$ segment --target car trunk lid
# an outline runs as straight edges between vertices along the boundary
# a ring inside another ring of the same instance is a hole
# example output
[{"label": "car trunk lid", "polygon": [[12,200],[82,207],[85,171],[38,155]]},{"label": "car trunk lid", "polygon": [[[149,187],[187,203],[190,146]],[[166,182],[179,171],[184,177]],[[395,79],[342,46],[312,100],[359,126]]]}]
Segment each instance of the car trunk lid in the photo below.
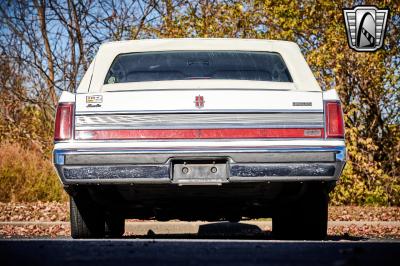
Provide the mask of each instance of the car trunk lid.
[{"label": "car trunk lid", "polygon": [[200,138],[261,138],[322,137],[324,125],[322,93],[287,90],[231,89],[201,89],[167,90],[155,90],[118,91],[90,94],[77,94],[76,98],[75,121],[75,139],[139,139]]}]

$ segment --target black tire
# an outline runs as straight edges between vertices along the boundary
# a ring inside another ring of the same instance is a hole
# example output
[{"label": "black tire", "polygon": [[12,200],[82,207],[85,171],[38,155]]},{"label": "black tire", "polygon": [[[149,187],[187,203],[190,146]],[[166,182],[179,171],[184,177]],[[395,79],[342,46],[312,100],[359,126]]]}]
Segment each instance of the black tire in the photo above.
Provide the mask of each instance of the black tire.
[{"label": "black tire", "polygon": [[319,189],[309,191],[300,199],[296,202],[289,205],[283,205],[276,211],[273,217],[272,222],[273,237],[276,239],[309,240],[321,240],[326,238],[327,234],[328,208],[328,193],[319,187]]},{"label": "black tire", "polygon": [[104,215],[100,209],[96,206],[88,199],[86,199],[70,196],[70,211],[71,233],[71,237],[75,239],[90,238],[103,238],[105,235],[105,222]]},{"label": "black tire", "polygon": [[125,220],[122,216],[118,215],[114,215],[110,214],[111,215],[106,215],[105,220],[105,233],[106,237],[114,238],[118,238],[122,237],[125,231]]}]

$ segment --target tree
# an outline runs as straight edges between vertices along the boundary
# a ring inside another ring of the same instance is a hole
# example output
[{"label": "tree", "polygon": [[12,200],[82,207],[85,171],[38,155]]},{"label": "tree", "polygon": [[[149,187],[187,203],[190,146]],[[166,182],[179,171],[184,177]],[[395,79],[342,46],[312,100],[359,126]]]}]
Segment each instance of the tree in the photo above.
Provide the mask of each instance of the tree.
[{"label": "tree", "polygon": [[342,8],[364,3],[360,1],[322,0],[318,1],[228,0],[125,0],[121,1],[65,0],[35,0],[32,5],[21,0],[8,2],[0,4],[1,22],[4,26],[0,30],[0,50],[22,78],[25,90],[10,91],[24,101],[33,103],[42,108],[48,120],[52,119],[55,103],[54,97],[63,90],[74,91],[99,45],[105,41],[144,38],[185,37],[221,37],[275,39],[294,41],[299,45],[323,90],[334,89],[338,91],[344,108],[347,144],[349,160],[342,178],[332,198],[334,203],[363,203],[400,204],[400,106],[400,33],[400,3],[396,1],[365,1],[365,3],[390,8],[389,26],[384,48],[374,53],[361,53],[351,50],[347,43]]}]

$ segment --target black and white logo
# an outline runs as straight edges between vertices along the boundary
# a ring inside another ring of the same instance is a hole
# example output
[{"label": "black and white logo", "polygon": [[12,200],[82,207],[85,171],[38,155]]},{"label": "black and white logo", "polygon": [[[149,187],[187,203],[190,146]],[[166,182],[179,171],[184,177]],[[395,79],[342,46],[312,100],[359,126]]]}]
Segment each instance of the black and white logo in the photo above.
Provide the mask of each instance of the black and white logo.
[{"label": "black and white logo", "polygon": [[343,11],[349,46],[356,51],[375,51],[381,48],[384,40],[389,12],[389,9],[379,9],[374,6],[357,6],[351,9],[343,9]]}]

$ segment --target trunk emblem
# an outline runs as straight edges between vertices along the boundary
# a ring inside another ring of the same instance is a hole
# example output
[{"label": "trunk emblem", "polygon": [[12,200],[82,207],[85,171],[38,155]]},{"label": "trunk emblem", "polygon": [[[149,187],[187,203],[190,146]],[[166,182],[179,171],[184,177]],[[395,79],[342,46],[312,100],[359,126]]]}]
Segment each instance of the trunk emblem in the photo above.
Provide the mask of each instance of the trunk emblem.
[{"label": "trunk emblem", "polygon": [[196,108],[200,109],[204,107],[204,102],[205,104],[204,97],[200,95],[197,96],[195,96],[195,102],[194,100],[195,106]]}]

